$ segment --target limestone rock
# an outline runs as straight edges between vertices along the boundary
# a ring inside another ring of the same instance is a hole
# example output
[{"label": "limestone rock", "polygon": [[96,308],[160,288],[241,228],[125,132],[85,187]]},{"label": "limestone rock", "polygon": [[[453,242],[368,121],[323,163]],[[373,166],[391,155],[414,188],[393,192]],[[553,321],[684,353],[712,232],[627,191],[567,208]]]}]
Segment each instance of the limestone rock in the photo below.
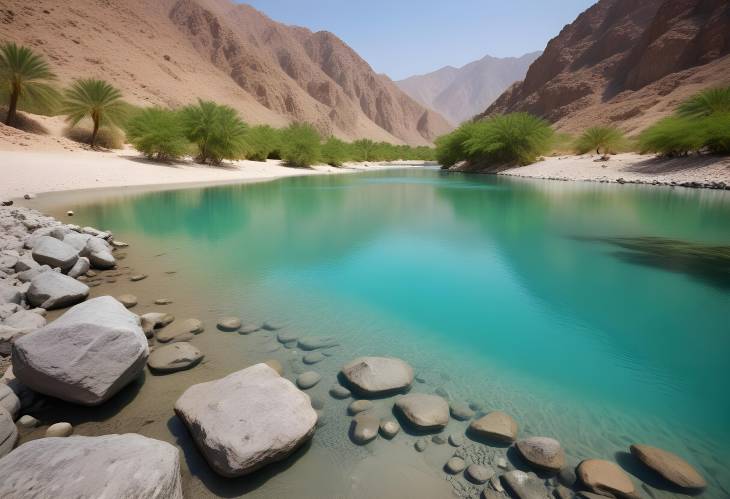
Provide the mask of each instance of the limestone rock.
[{"label": "limestone rock", "polygon": [[175,404],[175,412],[188,427],[197,445],[212,468],[221,475],[231,477],[246,475],[270,463],[284,459],[313,435],[318,416],[311,406],[309,397],[265,364],[257,364],[218,380],[192,386],[185,391]]},{"label": "limestone rock", "polygon": [[[11,415],[4,407],[0,406],[0,458],[11,452],[18,438],[18,431]],[[2,480],[3,472],[0,468],[0,481]],[[9,496],[4,496],[0,493],[0,497],[11,497]],[[2,487],[2,484],[0,484],[0,491]],[[2,459],[0,459],[0,463],[2,463]]]},{"label": "limestone rock", "polygon": [[609,461],[594,459],[590,459],[581,462],[577,469],[577,474],[582,483],[588,487],[591,491],[601,494],[612,494],[617,497],[626,498],[632,498],[639,497],[635,489],[634,484],[628,475],[616,464]]},{"label": "limestone rock", "polygon": [[0,280],[0,304],[12,303],[17,304],[21,303],[22,298],[22,294],[18,288]]},{"label": "limestone rock", "polygon": [[165,327],[174,321],[174,317],[170,314],[166,313],[151,312],[140,316],[142,328],[147,337],[151,337],[155,329]]},{"label": "limestone rock", "polygon": [[705,480],[697,471],[694,467],[678,456],[662,449],[645,445],[635,444],[630,447],[631,453],[644,464],[658,473],[672,483],[682,488],[698,490],[706,488],[707,484]]},{"label": "limestone rock", "polygon": [[309,365],[313,365],[318,363],[322,361],[326,358],[321,352],[316,351],[305,354],[302,359],[303,363]]},{"label": "limestone rock", "polygon": [[151,352],[148,359],[148,366],[152,371],[162,373],[169,373],[189,369],[195,366],[203,359],[203,355],[196,347],[189,343],[185,342],[177,342],[160,347]]},{"label": "limestone rock", "polygon": [[76,278],[83,276],[90,270],[91,265],[89,259],[86,257],[79,257],[75,264],[73,266],[68,272],[67,274],[69,277]]},{"label": "limestone rock", "polygon": [[472,422],[468,429],[479,436],[505,443],[511,443],[516,439],[518,430],[517,424],[512,417],[505,413],[500,411],[494,411]]},{"label": "limestone rock", "polygon": [[89,293],[89,287],[86,285],[72,278],[57,272],[51,271],[46,271],[33,278],[27,293],[27,300],[29,304],[49,310],[52,309],[68,307],[86,299]]},{"label": "limestone rock", "polygon": [[449,407],[447,402],[442,398],[436,395],[417,393],[413,393],[402,396],[396,401],[395,406],[409,422],[419,429],[424,430],[440,429],[446,426],[449,420]]},{"label": "limestone rock", "polygon": [[14,342],[12,357],[14,373],[18,380],[33,390],[71,402],[87,405],[97,405],[107,400],[139,375],[145,365],[149,351],[146,338],[140,327],[138,317],[127,310],[112,297],[104,296],[87,301],[72,308],[49,325],[25,336]]},{"label": "limestone rock", "polygon": [[53,237],[47,236],[41,236],[34,244],[32,252],[32,256],[35,261],[41,265],[48,265],[53,268],[57,267],[61,268],[63,272],[70,270],[79,258],[79,252],[73,247]]},{"label": "limestone rock", "polygon": [[342,374],[356,391],[371,396],[379,395],[407,389],[412,384],[414,376],[413,370],[409,364],[397,358],[377,357],[360,357],[342,367]]},{"label": "limestone rock", "polygon": [[515,444],[520,453],[529,463],[538,468],[558,472],[565,464],[565,454],[560,444],[557,440],[547,437],[531,437],[526,439],[520,440]]},{"label": "limestone rock", "polygon": [[178,449],[168,443],[134,434],[94,436],[93,437],[73,436],[66,438],[47,438],[32,440],[22,445],[0,460],[0,497],[27,498],[123,498],[182,499]]},{"label": "limestone rock", "polygon": [[24,333],[28,333],[45,326],[47,322],[45,318],[41,315],[32,311],[21,309],[2,321],[3,326],[10,327],[20,331]]}]

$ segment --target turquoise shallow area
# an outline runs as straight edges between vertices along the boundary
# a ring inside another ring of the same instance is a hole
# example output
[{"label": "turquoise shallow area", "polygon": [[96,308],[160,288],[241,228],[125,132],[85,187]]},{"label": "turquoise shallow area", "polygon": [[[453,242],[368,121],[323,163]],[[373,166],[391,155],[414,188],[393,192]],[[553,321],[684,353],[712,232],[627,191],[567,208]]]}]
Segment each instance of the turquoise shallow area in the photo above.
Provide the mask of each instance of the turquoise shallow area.
[{"label": "turquoise shallow area", "polygon": [[299,177],[266,183],[143,194],[78,209],[80,222],[114,230],[121,238],[144,241],[173,253],[182,270],[193,277],[201,300],[246,317],[277,317],[306,333],[338,336],[343,361],[359,354],[386,354],[407,358],[428,382],[439,385],[457,399],[477,400],[488,409],[504,409],[515,415],[526,433],[559,437],[571,458],[601,457],[618,460],[631,442],[651,443],[679,453],[700,468],[712,483],[707,496],[723,496],[730,488],[730,271],[726,262],[684,247],[678,252],[656,250],[688,243],[710,246],[730,245],[730,194],[697,190],[519,180],[492,176],[464,176],[419,168],[365,174]]}]

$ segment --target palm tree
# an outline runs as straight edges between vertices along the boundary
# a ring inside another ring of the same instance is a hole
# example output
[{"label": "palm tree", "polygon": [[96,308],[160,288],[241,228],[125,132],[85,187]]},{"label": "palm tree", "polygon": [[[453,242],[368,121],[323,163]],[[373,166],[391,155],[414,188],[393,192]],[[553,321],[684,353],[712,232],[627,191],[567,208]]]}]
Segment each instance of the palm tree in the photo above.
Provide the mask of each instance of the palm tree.
[{"label": "palm tree", "polygon": [[687,118],[698,118],[711,115],[717,113],[730,113],[730,86],[726,87],[712,88],[702,91],[690,98],[679,106],[678,111],[679,116]]},{"label": "palm tree", "polygon": [[8,101],[8,109],[5,124],[12,126],[16,123],[17,110],[19,103],[24,102],[28,104],[52,104],[58,99],[58,92],[46,82],[55,80],[55,76],[46,62],[42,57],[36,54],[29,48],[11,42],[0,45],[0,95],[7,93]]},{"label": "palm tree", "polygon": [[125,105],[120,91],[110,84],[102,80],[90,79],[76,80],[71,88],[67,90],[64,105],[63,113],[67,115],[67,120],[73,126],[89,115],[93,122],[93,129],[90,144],[94,148],[100,126],[113,125],[121,125],[125,116]]}]

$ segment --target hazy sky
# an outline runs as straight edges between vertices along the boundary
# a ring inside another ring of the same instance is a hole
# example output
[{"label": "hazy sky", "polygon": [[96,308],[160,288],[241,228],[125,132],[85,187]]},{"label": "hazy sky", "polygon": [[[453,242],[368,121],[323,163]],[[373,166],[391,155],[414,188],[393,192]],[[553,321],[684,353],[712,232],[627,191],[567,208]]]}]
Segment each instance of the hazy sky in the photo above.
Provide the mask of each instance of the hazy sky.
[{"label": "hazy sky", "polygon": [[325,30],[335,33],[353,48],[379,72],[385,73],[393,79],[429,72],[446,65],[459,66],[488,55],[501,57],[516,56],[544,48],[545,44],[595,0],[319,0],[247,0],[247,2],[277,21],[307,27],[314,31]]}]

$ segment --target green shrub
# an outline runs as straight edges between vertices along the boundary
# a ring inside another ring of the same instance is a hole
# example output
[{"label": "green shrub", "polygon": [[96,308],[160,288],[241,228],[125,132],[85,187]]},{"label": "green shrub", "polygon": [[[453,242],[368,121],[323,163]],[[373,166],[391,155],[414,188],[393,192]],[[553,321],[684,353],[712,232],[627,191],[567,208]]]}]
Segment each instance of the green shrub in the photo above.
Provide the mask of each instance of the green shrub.
[{"label": "green shrub", "polygon": [[177,112],[157,107],[143,109],[128,121],[126,128],[127,139],[134,147],[151,159],[155,159],[159,161],[168,161],[184,155],[189,150],[189,143],[185,137],[179,114]]},{"label": "green shrub", "polygon": [[641,133],[639,137],[639,143],[640,151],[644,153],[651,152],[669,156],[678,156],[702,149],[705,139],[704,134],[699,124],[700,120],[675,116],[671,116],[661,120]]},{"label": "green shrub", "polygon": [[331,136],[321,147],[321,153],[322,161],[331,166],[340,167],[347,161],[351,159],[352,153],[348,144],[341,140]]},{"label": "green shrub", "polygon": [[321,139],[319,134],[310,124],[296,123],[291,125],[282,131],[282,158],[288,166],[301,167],[309,167],[317,163],[321,160]]},{"label": "green shrub", "polygon": [[113,127],[122,125],[126,116],[126,108],[120,91],[106,81],[94,79],[83,79],[75,81],[71,87],[66,91],[62,112],[67,115],[67,120],[73,127],[86,117],[92,119],[93,127],[89,140],[90,146],[95,147],[99,131],[102,126]]},{"label": "green shrub", "polygon": [[234,160],[244,157],[247,151],[246,135],[247,129],[246,125],[238,116],[235,110],[225,105],[219,105],[210,101],[205,101],[199,99],[198,104],[187,106],[181,110],[181,121],[184,134],[188,140],[197,146],[197,162],[219,165],[224,159]]},{"label": "green shrub", "polygon": [[686,118],[698,118],[720,113],[730,113],[730,86],[726,87],[712,88],[702,91],[690,98],[679,106],[676,113],[681,117]]},{"label": "green shrub", "polygon": [[246,155],[247,159],[255,161],[264,161],[270,157],[275,152],[274,156],[280,156],[280,133],[275,129],[267,125],[261,126],[255,126],[248,129],[245,140],[246,141],[248,150]]},{"label": "green shrub", "polygon": [[469,122],[463,124],[451,133],[437,138],[435,142],[436,146],[435,155],[436,159],[442,166],[447,168],[452,166],[461,161],[467,161],[471,159],[470,155],[465,146],[467,140],[474,134],[475,130],[479,127],[481,122]]},{"label": "green shrub", "polygon": [[514,113],[512,114],[495,116],[479,123],[473,128],[470,137],[464,142],[464,147],[468,155],[472,158],[487,165],[525,165],[534,162],[538,156],[545,153],[550,148],[553,132],[548,123],[543,120],[526,113]]},{"label": "green shrub", "polygon": [[575,142],[575,149],[578,154],[583,154],[595,150],[597,154],[601,154],[602,149],[604,154],[615,153],[624,145],[625,141],[623,133],[618,129],[614,127],[604,126],[595,126],[587,129]]},{"label": "green shrub", "polygon": [[730,112],[717,113],[707,117],[702,120],[703,122],[701,127],[704,140],[704,144],[711,152],[721,154],[730,154]]}]

